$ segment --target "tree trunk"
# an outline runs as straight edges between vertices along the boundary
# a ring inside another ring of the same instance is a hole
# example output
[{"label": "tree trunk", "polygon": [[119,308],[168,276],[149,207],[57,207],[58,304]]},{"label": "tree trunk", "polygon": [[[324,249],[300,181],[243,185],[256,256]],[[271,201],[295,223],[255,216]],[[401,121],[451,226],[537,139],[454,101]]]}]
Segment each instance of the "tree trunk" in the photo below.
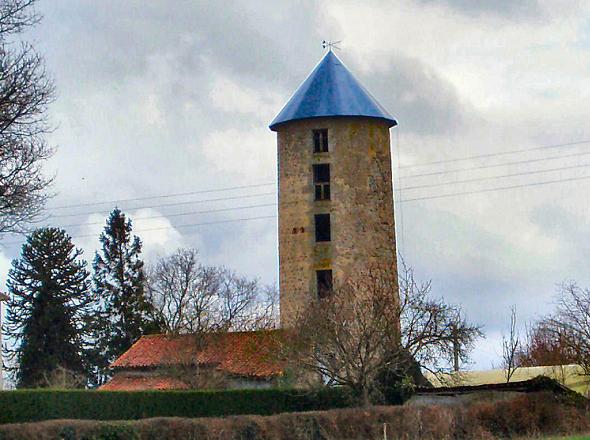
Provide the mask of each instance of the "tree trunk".
[{"label": "tree trunk", "polygon": [[365,407],[371,406],[371,402],[372,403],[370,399],[369,392],[368,388],[366,387],[367,386],[363,387],[361,396],[362,398],[362,406]]}]

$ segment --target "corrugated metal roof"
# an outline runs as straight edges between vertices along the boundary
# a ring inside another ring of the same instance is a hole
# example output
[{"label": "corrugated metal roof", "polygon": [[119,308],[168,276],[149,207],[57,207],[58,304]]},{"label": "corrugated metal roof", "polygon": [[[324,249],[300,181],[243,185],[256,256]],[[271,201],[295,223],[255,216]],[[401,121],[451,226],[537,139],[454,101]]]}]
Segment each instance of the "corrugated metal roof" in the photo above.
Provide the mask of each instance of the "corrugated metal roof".
[{"label": "corrugated metal roof", "polygon": [[396,121],[354,77],[341,61],[333,52],[329,51],[302,84],[270,125],[270,129],[276,131],[277,127],[284,123],[297,120],[320,117],[343,116],[361,116],[381,119],[389,123],[389,127],[397,125]]}]

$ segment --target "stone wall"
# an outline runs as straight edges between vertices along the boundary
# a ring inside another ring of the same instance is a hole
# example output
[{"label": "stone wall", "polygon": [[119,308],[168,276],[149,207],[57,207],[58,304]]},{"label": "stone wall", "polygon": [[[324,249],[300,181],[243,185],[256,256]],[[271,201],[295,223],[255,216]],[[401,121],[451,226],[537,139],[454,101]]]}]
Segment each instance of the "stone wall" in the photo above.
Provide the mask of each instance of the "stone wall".
[{"label": "stone wall", "polygon": [[[335,285],[375,264],[390,267],[395,271],[396,261],[389,124],[379,119],[356,117],[335,117],[293,121],[278,127],[279,203],[279,248],[281,311],[281,326],[290,326],[301,308],[317,297],[316,284],[316,270],[332,269]],[[312,164],[330,163],[331,201],[314,201]],[[331,213],[331,242],[315,243],[314,214]],[[326,153],[313,153],[313,129],[328,129],[330,151]]]}]

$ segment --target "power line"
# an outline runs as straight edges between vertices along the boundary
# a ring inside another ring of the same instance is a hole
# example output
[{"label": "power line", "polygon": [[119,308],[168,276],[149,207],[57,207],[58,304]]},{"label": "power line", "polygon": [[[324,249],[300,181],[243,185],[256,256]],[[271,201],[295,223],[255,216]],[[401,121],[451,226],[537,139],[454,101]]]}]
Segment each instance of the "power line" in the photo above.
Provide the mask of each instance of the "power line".
[{"label": "power line", "polygon": [[[119,199],[95,202],[49,207],[48,210],[52,210],[67,209],[108,204],[114,204],[162,198],[168,198],[186,196],[199,194],[220,192],[274,185],[274,182],[265,182],[267,183],[252,184],[230,187],[209,189],[178,193],[171,193],[149,196],[124,199]],[[578,145],[588,143],[590,143],[590,139],[582,141],[535,147],[533,148],[486,154],[453,159],[443,160],[411,165],[400,166],[398,157],[398,169],[402,169],[425,165],[445,163],[473,159],[497,156],[544,149]],[[544,158],[527,160],[465,168],[404,176],[399,176],[405,178],[411,178],[474,170],[528,163],[564,158],[573,157],[590,154],[590,152],[584,152],[568,155],[563,155]],[[97,213],[104,213],[108,211],[96,211],[89,212],[59,215],[50,215],[51,218],[92,214]],[[136,209],[151,208],[165,206],[176,206],[176,204],[164,204],[147,206],[133,207],[127,209]],[[201,203],[201,201],[193,202],[181,202],[177,205],[195,203]],[[206,201],[213,201],[224,200],[223,199],[212,199]],[[233,198],[225,198],[225,200],[230,200]]]},{"label": "power line", "polygon": [[[143,206],[139,206],[127,208],[133,210],[165,207],[186,205],[231,200],[260,197],[272,195],[276,195],[276,192],[266,192],[268,193],[251,194],[211,199],[206,199],[160,204]],[[51,215],[46,219],[55,218],[73,217],[87,215],[108,213],[110,210],[102,210],[100,211],[93,211],[74,213],[69,214]]]},{"label": "power line", "polygon": [[590,140],[583,140],[581,141],[571,142],[567,143],[542,146],[535,147],[531,148],[514,150],[502,152],[462,157],[461,158],[449,159],[421,163],[401,166],[400,169],[411,168],[422,166],[431,165],[454,162],[499,156],[547,149],[565,147],[579,145],[583,144],[590,143]]},{"label": "power line", "polygon": [[536,182],[527,184],[523,184],[500,187],[479,190],[445,194],[433,196],[429,196],[400,200],[400,203],[444,198],[465,195],[467,195],[513,189],[532,186],[537,186],[556,183],[575,181],[581,180],[590,179],[590,176],[582,176],[571,178],[561,179],[546,181]]},{"label": "power line", "polygon": [[[265,219],[277,218],[277,215],[272,215],[268,216],[263,216],[244,218],[207,222],[186,224],[166,226],[160,227],[141,229],[133,230],[133,234],[138,233],[162,230],[204,226],[222,224],[238,222],[258,220]],[[97,237],[97,234],[85,234],[81,235],[72,235],[71,238],[82,238]],[[0,243],[0,244],[5,245],[14,245],[21,244],[21,242],[13,241],[14,242]]]},{"label": "power line", "polygon": [[[264,204],[243,206],[210,210],[195,211],[189,212],[144,217],[135,217],[132,219],[134,222],[139,220],[162,219],[166,219],[170,217],[177,217],[182,216],[204,214],[230,211],[274,206],[275,207],[278,205],[275,203],[271,203],[269,204]],[[103,220],[102,222],[80,223],[76,224],[72,224],[60,225],[61,228],[76,227],[82,226],[99,225],[106,224]]]},{"label": "power line", "polygon": [[[49,209],[63,209],[106,204],[185,196],[190,195],[219,192],[273,185],[273,182],[179,193],[173,193],[142,197],[53,207]],[[561,179],[477,190],[473,191],[467,191],[399,200],[400,203],[443,198],[497,191],[526,187],[589,179],[590,175],[571,178]],[[403,176],[403,178],[411,178],[482,169],[530,163],[588,155],[590,151],[572,154],[525,160],[473,167]],[[564,170],[590,166],[590,163],[572,166],[494,176],[466,179],[458,181],[407,187],[400,187],[397,191],[471,182]],[[398,166],[399,169],[423,165],[446,163],[472,159],[491,157],[536,150],[569,146],[590,143],[590,140],[545,146],[526,149],[495,153],[438,161],[407,166]],[[139,206],[128,208],[136,210],[141,209],[166,207],[251,198],[275,195],[275,191],[263,193],[209,199]],[[272,203],[211,210],[206,210],[155,216],[139,217],[134,220],[142,220],[219,212],[273,206],[277,203]],[[227,220],[143,229],[135,231],[141,232],[228,223],[261,219],[276,218],[276,216],[264,216],[239,219]],[[109,210],[102,210],[56,215],[50,215],[48,219],[80,216],[105,213]],[[66,227],[101,224],[102,222],[64,225]],[[73,236],[75,238],[89,237],[93,234]]]},{"label": "power line", "polygon": [[[485,189],[474,191],[469,191],[416,198],[400,200],[400,203],[443,198],[489,192],[544,185],[558,183],[583,180],[590,179],[590,175],[578,177],[537,182],[526,184],[515,185]],[[152,231],[193,227],[213,225],[230,223],[247,221],[276,218],[276,215],[263,216],[235,219],[207,222],[176,225],[167,226],[134,230],[134,233],[148,232]],[[95,234],[86,234],[82,235],[73,235],[72,238],[80,238],[95,237]],[[14,242],[0,243],[2,245],[14,245],[22,242]]]},{"label": "power line", "polygon": [[503,178],[515,177],[519,176],[543,173],[549,172],[562,171],[572,169],[582,168],[590,166],[590,164],[581,164],[566,167],[562,167],[542,170],[538,170],[508,174],[495,176],[490,176],[475,178],[459,180],[455,181],[432,184],[419,185],[406,187],[403,187],[399,189],[401,197],[401,190],[410,190],[433,187],[441,186],[464,183],[469,183],[473,182]]},{"label": "power line", "polygon": [[[526,184],[515,185],[485,189],[481,190],[456,193],[445,194],[434,196],[423,197],[400,200],[401,203],[416,201],[442,198],[480,193],[513,189],[519,188],[545,185],[549,184],[576,181],[590,179],[590,175],[578,177],[537,182]],[[253,220],[277,218],[276,214],[268,216],[264,216],[245,218],[196,223],[184,224],[134,230],[136,233],[153,231],[171,229],[221,224]],[[71,238],[79,238],[94,237],[96,234],[87,234],[83,235],[75,235]],[[12,242],[10,243],[3,243],[6,244],[17,244],[20,242]]]},{"label": "power line", "polygon": [[518,161],[508,162],[497,164],[483,165],[475,167],[471,167],[448,170],[445,170],[404,176],[403,175],[404,179],[446,174],[448,173],[468,171],[514,165],[523,164],[533,163],[550,160],[590,155],[590,152],[583,152],[581,153],[577,153],[566,155],[562,155],[543,158],[535,159],[531,159]]},{"label": "power line", "polygon": [[135,198],[113,200],[98,202],[85,203],[74,205],[67,205],[52,207],[48,207],[49,210],[65,209],[99,205],[106,204],[111,204],[124,203],[134,201],[138,201],[161,198],[166,198],[184,196],[208,193],[228,191],[241,189],[262,187],[265,186],[274,185],[274,182],[254,184],[231,187],[186,192],[182,193],[171,193],[152,196],[139,197]]},{"label": "power line", "polygon": [[[440,195],[441,196],[428,196],[403,200],[399,200],[400,203],[421,200],[432,199],[462,195],[516,188],[529,186],[533,186],[572,180],[582,180],[590,177],[590,176],[585,176],[581,178],[563,179],[545,182],[537,182],[530,184],[515,185],[504,187],[494,188],[465,192]],[[263,207],[277,206],[276,202],[267,204],[261,204],[211,210],[207,210],[195,211],[165,215],[161,215],[144,217],[135,217],[132,221],[155,219],[166,219],[170,217],[174,217],[212,213],[223,212],[246,209],[251,209]],[[103,224],[103,222],[92,222],[90,223],[84,223],[60,225],[62,228],[86,226]],[[590,166],[590,164],[549,170],[543,170],[543,172],[562,170],[563,169]],[[424,185],[415,187],[405,187],[402,189],[415,189],[425,187],[436,186],[438,185]],[[525,174],[532,174],[537,172],[523,173],[514,174],[514,176]],[[494,176],[490,178],[507,177],[511,175],[504,176]],[[440,185],[454,183],[462,183],[460,182],[447,182]],[[208,224],[214,224],[217,222],[205,223]],[[473,179],[476,180],[485,180],[483,179]],[[172,226],[174,229],[176,226]]]},{"label": "power line", "polygon": [[[533,186],[537,186],[549,184],[590,179],[590,176],[577,177],[537,182],[499,187],[490,188],[479,190],[430,196],[399,200],[400,203],[449,197],[505,190]],[[156,216],[134,218],[134,220],[142,220],[159,218],[164,219],[171,217],[228,211],[273,206],[277,206],[276,202],[271,204],[250,205],[232,208],[226,208],[215,210],[207,210]],[[140,229],[136,232],[166,229],[173,229],[195,225],[209,225],[221,223],[226,223],[236,221],[247,220],[249,219],[236,219],[238,220],[216,221],[203,223],[162,227],[146,229]],[[77,226],[103,224],[101,222],[88,223],[64,225],[61,227],[73,227]],[[263,217],[256,217],[252,219],[277,217],[275,216],[265,216]],[[584,166],[590,166],[590,164],[585,164]],[[547,171],[555,171],[553,170],[544,170]],[[559,168],[554,170],[560,170]]]},{"label": "power line", "polygon": [[[590,178],[590,175],[577,178],[571,178],[525,184],[515,185],[471,191],[413,198],[399,200],[400,203],[423,200],[443,198],[455,196],[503,190],[524,187],[579,180]],[[154,216],[142,217],[133,218],[135,220],[142,220],[173,217],[211,213],[254,208],[276,206],[276,202],[275,203],[262,204],[210,210],[205,210]],[[276,193],[265,193],[222,198],[154,205],[147,207],[138,207],[133,209],[141,209],[153,207],[173,206],[196,203],[203,203],[213,201],[228,200],[273,195]],[[515,176],[562,170],[581,167],[590,166],[590,164],[584,164],[582,165],[519,173],[501,176],[494,176],[465,180],[464,182],[490,179],[495,178]],[[424,187],[440,186],[453,183],[463,183],[460,181],[456,182],[447,182],[440,184],[426,185],[411,187],[403,187],[403,189],[416,189]],[[97,213],[99,212],[90,212],[88,213],[82,213],[53,216],[49,218],[56,218],[78,216]],[[77,227],[87,225],[91,225],[102,224],[102,222],[93,222],[91,223],[84,223],[63,225],[62,227]]]}]

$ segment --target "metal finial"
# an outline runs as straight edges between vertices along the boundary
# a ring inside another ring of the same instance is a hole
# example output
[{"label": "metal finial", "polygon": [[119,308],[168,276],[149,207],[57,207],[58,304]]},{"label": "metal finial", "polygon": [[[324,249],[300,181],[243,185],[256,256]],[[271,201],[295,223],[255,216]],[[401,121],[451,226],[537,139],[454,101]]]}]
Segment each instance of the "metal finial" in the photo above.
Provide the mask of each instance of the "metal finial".
[{"label": "metal finial", "polygon": [[331,41],[323,40],[322,44],[322,48],[326,49],[327,47],[331,53],[332,49],[341,50],[339,46],[338,48],[338,44],[341,43],[341,39],[340,41],[334,41],[336,42]]}]

